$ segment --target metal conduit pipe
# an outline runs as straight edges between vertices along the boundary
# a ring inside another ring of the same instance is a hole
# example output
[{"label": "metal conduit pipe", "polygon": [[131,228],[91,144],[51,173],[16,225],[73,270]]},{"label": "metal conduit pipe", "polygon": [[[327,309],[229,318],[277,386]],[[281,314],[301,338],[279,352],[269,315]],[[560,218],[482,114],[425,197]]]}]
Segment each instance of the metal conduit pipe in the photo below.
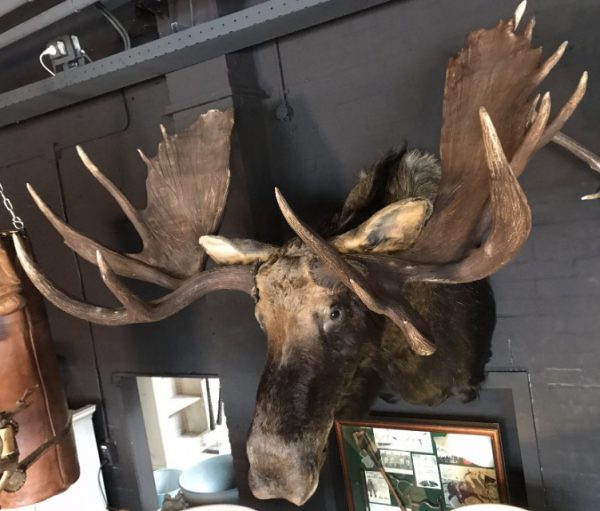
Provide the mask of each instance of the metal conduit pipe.
[{"label": "metal conduit pipe", "polygon": [[[67,0],[55,6],[0,34],[0,48],[3,48],[73,14],[77,13],[81,10],[97,2],[97,0]],[[2,0],[1,4],[6,0]]]},{"label": "metal conduit pipe", "polygon": [[0,17],[5,15],[21,6],[33,1],[35,0],[2,0],[0,3]]}]

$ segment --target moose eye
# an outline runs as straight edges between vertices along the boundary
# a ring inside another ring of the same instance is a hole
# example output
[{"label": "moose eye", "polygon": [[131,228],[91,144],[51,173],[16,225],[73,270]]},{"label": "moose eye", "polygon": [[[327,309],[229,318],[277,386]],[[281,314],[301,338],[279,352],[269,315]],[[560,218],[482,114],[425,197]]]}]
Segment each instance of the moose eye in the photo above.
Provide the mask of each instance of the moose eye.
[{"label": "moose eye", "polygon": [[335,321],[339,320],[342,316],[342,312],[341,309],[337,308],[332,308],[330,311],[329,316],[330,320]]},{"label": "moose eye", "polygon": [[346,310],[343,306],[336,304],[331,305],[326,313],[326,315],[323,319],[323,328],[326,334],[332,333],[338,331],[343,324],[344,319],[346,314]]}]

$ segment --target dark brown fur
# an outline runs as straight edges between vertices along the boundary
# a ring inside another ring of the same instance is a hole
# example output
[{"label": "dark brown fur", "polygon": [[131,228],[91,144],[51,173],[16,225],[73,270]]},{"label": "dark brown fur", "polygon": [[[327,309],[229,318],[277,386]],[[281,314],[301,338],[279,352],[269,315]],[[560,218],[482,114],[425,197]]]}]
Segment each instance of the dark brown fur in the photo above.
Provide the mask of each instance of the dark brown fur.
[{"label": "dark brown fur", "polygon": [[[410,402],[434,405],[453,395],[472,400],[484,376],[483,368],[490,355],[490,342],[495,320],[493,295],[486,280],[462,285],[411,283],[397,289],[423,317],[437,342],[437,352],[428,358],[412,352],[401,332],[391,321],[368,310],[349,289],[340,283],[319,260],[296,239],[290,242],[259,267],[256,279],[258,294],[256,316],[268,338],[268,358],[258,391],[256,413],[248,443],[248,454],[251,464],[250,485],[256,496],[263,498],[283,497],[299,505],[314,493],[328,435],[335,417],[361,417],[379,392],[396,395]],[[332,233],[343,232],[354,227],[387,204],[409,197],[424,197],[434,201],[440,174],[438,164],[432,157],[400,151],[392,153],[364,173],[331,226]]]}]

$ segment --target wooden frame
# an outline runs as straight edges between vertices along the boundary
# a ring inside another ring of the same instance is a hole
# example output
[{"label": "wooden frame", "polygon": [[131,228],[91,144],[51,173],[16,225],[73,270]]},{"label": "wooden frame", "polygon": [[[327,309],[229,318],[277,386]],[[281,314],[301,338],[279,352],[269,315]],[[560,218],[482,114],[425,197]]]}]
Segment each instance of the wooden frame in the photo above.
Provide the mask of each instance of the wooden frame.
[{"label": "wooden frame", "polygon": [[446,421],[413,421],[404,419],[399,422],[373,420],[365,421],[336,421],[336,433],[342,464],[348,511],[446,511],[477,503],[508,503],[508,491],[501,442],[499,425],[495,423],[466,423]]}]

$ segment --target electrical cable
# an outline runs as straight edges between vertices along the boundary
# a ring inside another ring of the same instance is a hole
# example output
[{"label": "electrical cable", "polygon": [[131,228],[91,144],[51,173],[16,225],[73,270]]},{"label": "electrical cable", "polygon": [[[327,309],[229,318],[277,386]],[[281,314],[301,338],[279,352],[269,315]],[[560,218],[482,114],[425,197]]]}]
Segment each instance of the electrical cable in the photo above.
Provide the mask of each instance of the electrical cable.
[{"label": "electrical cable", "polygon": [[100,2],[96,2],[95,6],[109,22],[115,29],[119,34],[123,41],[124,49],[126,50],[131,48],[131,40],[129,34],[125,28],[109,9]]},{"label": "electrical cable", "polygon": [[108,465],[108,463],[105,459],[98,468],[97,481],[100,492],[103,498],[105,504],[105,508],[108,509],[108,503],[106,494],[101,480],[102,472],[102,468],[107,465]]},{"label": "electrical cable", "polygon": [[92,63],[93,61],[86,52],[82,49],[80,49],[81,55],[86,59],[88,63]]},{"label": "electrical cable", "polygon": [[55,76],[55,72],[48,67],[44,62],[44,56],[49,55],[49,56],[54,55],[56,55],[57,51],[56,49],[57,48],[52,45],[45,49],[39,56],[39,61],[41,65],[50,75]]}]

